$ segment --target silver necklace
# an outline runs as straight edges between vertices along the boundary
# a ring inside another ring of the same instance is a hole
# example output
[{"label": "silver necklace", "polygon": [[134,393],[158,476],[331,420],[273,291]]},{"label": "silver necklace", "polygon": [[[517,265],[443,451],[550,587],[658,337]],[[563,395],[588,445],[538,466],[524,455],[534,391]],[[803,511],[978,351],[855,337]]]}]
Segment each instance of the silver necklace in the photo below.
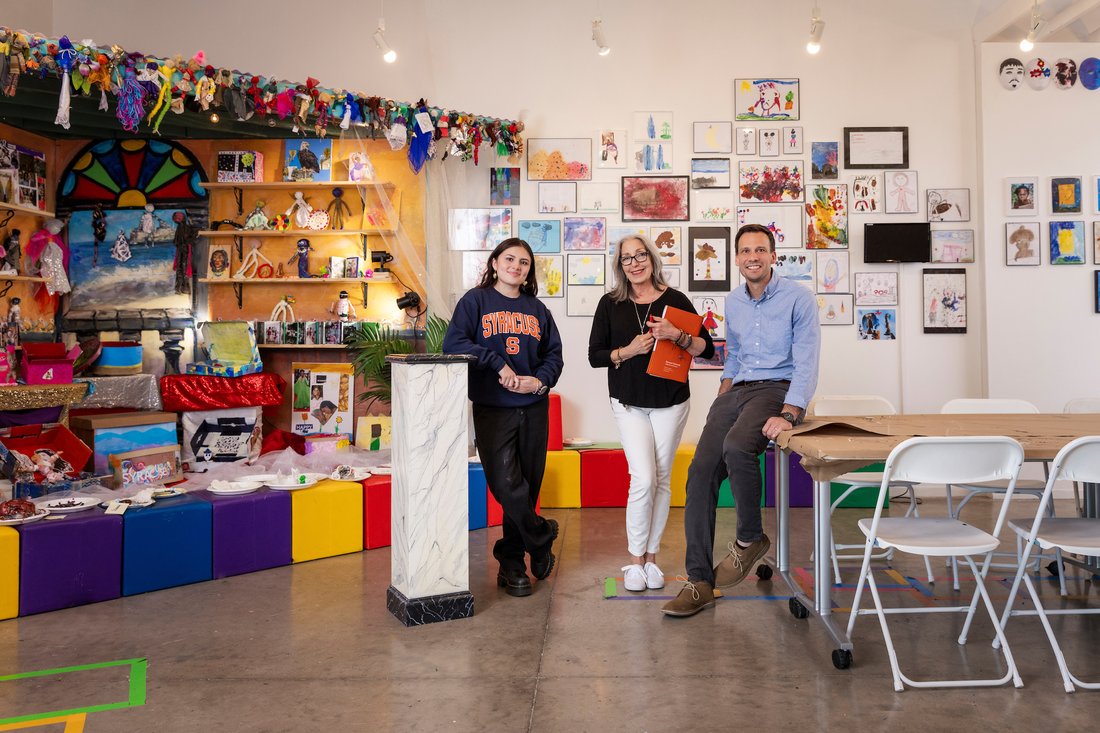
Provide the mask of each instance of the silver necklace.
[{"label": "silver necklace", "polygon": [[639,304],[634,303],[635,307],[634,313],[638,321],[639,328],[640,330],[640,334],[645,334],[645,327],[644,323],[648,323],[648,321],[653,302],[652,300],[648,305],[644,319],[639,316],[638,308]]}]

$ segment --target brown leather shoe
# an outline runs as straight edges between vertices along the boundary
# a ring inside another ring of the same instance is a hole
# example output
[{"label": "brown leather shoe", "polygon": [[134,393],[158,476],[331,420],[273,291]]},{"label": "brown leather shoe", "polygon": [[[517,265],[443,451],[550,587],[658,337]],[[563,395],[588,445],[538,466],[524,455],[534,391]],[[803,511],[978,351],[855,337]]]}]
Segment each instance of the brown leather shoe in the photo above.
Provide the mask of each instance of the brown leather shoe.
[{"label": "brown leather shoe", "polygon": [[691,616],[706,608],[714,606],[715,602],[712,586],[707,581],[697,580],[693,581],[689,580],[684,585],[677,597],[665,604],[661,609],[663,614],[675,617],[684,617]]},{"label": "brown leather shoe", "polygon": [[766,535],[762,535],[761,539],[753,543],[748,548],[743,548],[735,542],[728,543],[729,553],[714,568],[716,588],[724,588],[734,586],[742,582],[758,561],[763,558],[770,548],[770,540]]}]

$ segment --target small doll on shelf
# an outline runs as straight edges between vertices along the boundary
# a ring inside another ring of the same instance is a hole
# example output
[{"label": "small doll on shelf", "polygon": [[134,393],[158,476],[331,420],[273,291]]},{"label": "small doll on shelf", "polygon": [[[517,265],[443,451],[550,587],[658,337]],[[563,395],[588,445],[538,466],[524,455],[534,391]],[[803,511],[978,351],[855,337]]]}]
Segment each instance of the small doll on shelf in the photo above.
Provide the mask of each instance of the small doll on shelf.
[{"label": "small doll on shelf", "polygon": [[297,241],[295,254],[288,260],[287,264],[293,264],[297,262],[298,277],[305,279],[314,277],[309,271],[309,251],[316,251],[311,245],[308,239],[303,238]]},{"label": "small doll on shelf", "polygon": [[17,297],[13,297],[9,299],[8,311],[5,320],[8,324],[14,324],[17,328],[21,323],[21,298]]},{"label": "small doll on shelf", "polygon": [[339,230],[343,230],[345,216],[351,217],[351,209],[343,199],[344,192],[342,188],[337,187],[332,189],[333,201],[328,205],[327,209],[332,229]]},{"label": "small doll on shelf", "polygon": [[21,232],[19,229],[12,229],[9,235],[0,246],[0,264],[0,274],[18,275],[19,271],[22,254],[21,241],[20,242]]},{"label": "small doll on shelf", "polygon": [[271,230],[272,226],[264,208],[265,204],[264,200],[257,200],[253,210],[246,219],[244,226],[244,230]]},{"label": "small doll on shelf", "polygon": [[355,307],[350,300],[347,290],[341,290],[339,294],[339,299],[330,305],[329,312],[337,316],[338,320],[345,323],[354,320],[357,316]]},{"label": "small doll on shelf", "polygon": [[251,249],[242,262],[240,268],[232,277],[238,279],[270,278],[274,272],[274,268],[271,262],[260,250],[262,243],[259,239],[249,241]]},{"label": "small doll on shelf", "polygon": [[67,275],[68,249],[60,235],[65,223],[55,218],[47,221],[44,227],[33,234],[28,243],[27,252],[39,276],[45,279],[46,292],[50,295],[69,293],[71,289]]},{"label": "small doll on shelf", "polygon": [[306,201],[302,192],[298,191],[293,193],[294,199],[291,205],[286,212],[286,216],[290,218],[294,224],[296,229],[303,230],[307,228],[309,224],[310,218],[314,211],[313,207]]},{"label": "small doll on shelf", "polygon": [[287,294],[275,305],[268,320],[273,321],[293,322],[296,320],[293,305],[297,300],[291,295]]}]

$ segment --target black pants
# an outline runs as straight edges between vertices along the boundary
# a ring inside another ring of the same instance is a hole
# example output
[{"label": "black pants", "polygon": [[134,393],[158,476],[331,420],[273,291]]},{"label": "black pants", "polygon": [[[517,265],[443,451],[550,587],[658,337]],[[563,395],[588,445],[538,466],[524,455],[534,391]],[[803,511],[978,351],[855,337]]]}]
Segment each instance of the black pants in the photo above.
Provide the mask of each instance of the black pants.
[{"label": "black pants", "polygon": [[504,408],[473,405],[476,443],[491,493],[503,508],[503,537],[495,544],[493,553],[503,569],[526,571],[525,552],[537,557],[549,551],[552,541],[550,524],[534,511],[545,469],[548,433],[548,399],[543,399],[529,406],[520,408]]},{"label": "black pants", "polygon": [[779,414],[789,386],[788,382],[766,382],[734,386],[730,391],[718,396],[712,405],[688,471],[684,517],[686,545],[685,567],[690,580],[703,580],[713,584],[713,551],[717,503],[720,484],[728,475],[736,504],[737,520],[737,539],[749,543],[759,540],[763,533],[760,503],[762,489],[758,458],[769,442],[762,432],[763,425],[771,417]]}]

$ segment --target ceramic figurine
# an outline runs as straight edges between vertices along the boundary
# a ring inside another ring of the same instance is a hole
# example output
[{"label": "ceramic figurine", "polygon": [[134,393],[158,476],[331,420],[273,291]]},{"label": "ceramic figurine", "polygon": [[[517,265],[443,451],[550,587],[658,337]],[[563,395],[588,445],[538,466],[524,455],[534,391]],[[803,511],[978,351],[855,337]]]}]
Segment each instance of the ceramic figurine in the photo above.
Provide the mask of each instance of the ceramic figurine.
[{"label": "ceramic figurine", "polygon": [[315,251],[308,239],[303,238],[298,240],[296,244],[296,253],[289,259],[287,264],[293,264],[297,261],[298,278],[306,279],[314,277],[309,271],[309,251]]},{"label": "ceramic figurine", "polygon": [[259,240],[251,240],[249,243],[252,249],[244,258],[239,269],[232,277],[236,279],[252,279],[265,277],[263,273],[266,267],[266,277],[271,277],[274,270],[272,263],[260,250],[263,243]]},{"label": "ceramic figurine", "polygon": [[339,294],[339,299],[331,304],[329,312],[335,314],[340,322],[348,322],[356,318],[356,311],[354,306],[351,302],[347,290],[342,290]]},{"label": "ceramic figurine", "polygon": [[264,209],[265,202],[257,199],[254,208],[247,218],[244,225],[244,230],[268,230],[272,228],[271,224]]}]

